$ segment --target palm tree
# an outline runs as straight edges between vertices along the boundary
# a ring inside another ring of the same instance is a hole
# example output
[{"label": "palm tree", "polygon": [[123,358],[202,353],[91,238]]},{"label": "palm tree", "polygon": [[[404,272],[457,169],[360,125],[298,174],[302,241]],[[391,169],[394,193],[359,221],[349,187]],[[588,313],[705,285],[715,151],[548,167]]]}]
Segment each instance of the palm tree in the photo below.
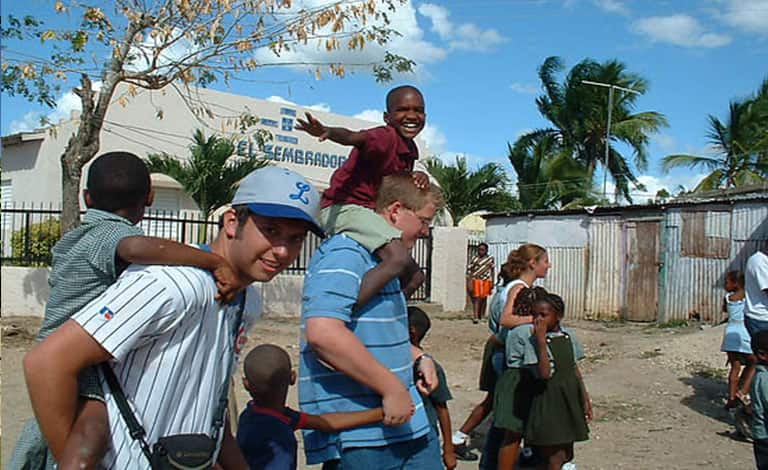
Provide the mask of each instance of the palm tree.
[{"label": "palm tree", "polygon": [[165,153],[159,154],[150,154],[147,159],[150,172],[161,173],[173,178],[181,184],[184,189],[197,204],[206,219],[214,209],[230,202],[234,195],[237,183],[252,171],[268,164],[266,160],[254,158],[232,158],[235,148],[231,140],[213,135],[207,138],[200,128],[193,133],[193,142],[190,146],[190,157],[187,161]]},{"label": "palm tree", "polygon": [[576,161],[566,152],[560,151],[555,134],[530,134],[519,139],[513,146],[508,143],[508,157],[517,175],[518,198],[522,207],[528,209],[544,209],[570,207],[600,203],[592,190],[591,180],[583,166]]},{"label": "palm tree", "polygon": [[694,192],[736,187],[763,182],[768,176],[768,79],[766,79],[757,94],[740,101],[732,101],[729,106],[729,113],[724,123],[717,116],[709,115],[709,130],[707,134],[708,143],[716,153],[710,156],[683,154],[669,155],[663,159],[662,166],[664,171],[677,167],[703,168],[710,172],[695,188]]},{"label": "palm tree", "polygon": [[444,193],[447,207],[456,225],[463,218],[471,213],[483,210],[494,212],[510,210],[516,208],[517,200],[508,192],[509,180],[503,168],[495,163],[488,163],[473,171],[468,169],[465,157],[457,156],[454,164],[446,164],[436,158],[426,159],[426,165],[429,172],[439,183]]},{"label": "palm tree", "polygon": [[627,71],[623,63],[613,60],[602,63],[587,59],[574,66],[561,84],[556,77],[565,67],[560,57],[548,57],[539,69],[539,76],[545,92],[536,99],[540,113],[552,123],[552,127],[536,130],[525,135],[519,139],[540,139],[547,135],[554,136],[547,149],[552,153],[546,158],[570,158],[582,166],[587,177],[591,182],[598,164],[605,166],[605,146],[609,144],[609,158],[607,169],[614,180],[618,193],[631,202],[629,183],[638,184],[635,171],[622,153],[615,147],[614,142],[620,142],[632,148],[634,166],[638,170],[644,170],[647,165],[647,148],[651,134],[667,125],[666,117],[656,111],[633,113],[638,95],[627,93],[617,93],[613,103],[611,126],[611,142],[606,143],[608,93],[602,89],[582,84],[584,80],[613,84],[645,93],[648,86],[647,81],[638,75]]}]

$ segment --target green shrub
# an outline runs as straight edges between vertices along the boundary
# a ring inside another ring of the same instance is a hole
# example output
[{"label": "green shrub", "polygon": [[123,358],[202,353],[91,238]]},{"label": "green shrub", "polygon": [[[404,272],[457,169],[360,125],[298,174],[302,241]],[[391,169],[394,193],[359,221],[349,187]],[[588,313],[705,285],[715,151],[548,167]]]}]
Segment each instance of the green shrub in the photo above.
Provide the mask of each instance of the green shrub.
[{"label": "green shrub", "polygon": [[48,219],[42,222],[31,224],[29,228],[29,250],[26,249],[26,232],[24,228],[13,232],[11,237],[12,257],[22,265],[48,265],[51,261],[51,249],[59,239],[61,235],[61,229],[59,220],[55,219]]}]

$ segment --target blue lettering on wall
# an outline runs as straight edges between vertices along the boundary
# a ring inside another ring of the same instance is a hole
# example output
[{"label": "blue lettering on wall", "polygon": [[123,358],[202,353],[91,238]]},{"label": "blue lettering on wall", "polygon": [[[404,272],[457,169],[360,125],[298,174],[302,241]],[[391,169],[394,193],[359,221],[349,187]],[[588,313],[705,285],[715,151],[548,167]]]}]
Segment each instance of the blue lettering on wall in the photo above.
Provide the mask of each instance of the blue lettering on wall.
[{"label": "blue lettering on wall", "polygon": [[258,148],[256,142],[245,139],[237,142],[235,148],[236,155],[244,157],[261,157],[279,162],[287,162],[325,168],[338,168],[346,161],[347,157],[339,155],[318,152],[308,149],[304,149],[287,146],[275,145],[271,143],[265,143],[261,152]]},{"label": "blue lettering on wall", "polygon": [[293,131],[293,122],[294,122],[293,118],[289,118],[285,117],[283,118],[282,119],[282,124],[281,129],[284,131],[289,132]]},{"label": "blue lettering on wall", "polygon": [[281,142],[291,143],[294,144],[298,144],[298,139],[297,137],[281,135],[282,134],[276,134],[276,139]]},{"label": "blue lettering on wall", "polygon": [[236,154],[239,156],[248,156],[246,153],[248,142],[249,141],[243,140],[242,140],[237,143]]},{"label": "blue lettering on wall", "polygon": [[275,120],[263,118],[260,121],[261,125],[277,128],[279,123]]},{"label": "blue lettering on wall", "polygon": [[295,117],[296,115],[296,111],[293,109],[284,107],[280,109],[280,114],[284,115],[293,116]]}]

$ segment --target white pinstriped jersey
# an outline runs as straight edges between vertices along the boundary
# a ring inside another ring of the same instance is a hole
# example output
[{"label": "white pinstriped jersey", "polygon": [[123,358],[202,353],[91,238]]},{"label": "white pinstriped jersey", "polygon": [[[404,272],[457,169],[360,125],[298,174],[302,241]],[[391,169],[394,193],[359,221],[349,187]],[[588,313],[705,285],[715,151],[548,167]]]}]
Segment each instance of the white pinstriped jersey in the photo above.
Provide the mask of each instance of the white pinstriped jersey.
[{"label": "white pinstriped jersey", "polygon": [[[114,285],[73,317],[97,342],[113,356],[112,366],[127,398],[147,433],[146,439],[150,446],[160,437],[180,433],[211,433],[213,418],[223,388],[230,383],[225,377],[231,355],[239,353],[234,333],[237,305],[222,306],[214,297],[217,291],[212,275],[206,271],[191,267],[147,266],[133,266],[127,269]],[[126,469],[150,468],[136,441],[132,440],[124,420],[106,383],[101,380],[107,402],[112,444],[102,463],[105,468]],[[261,313],[258,291],[248,288],[246,306],[238,336],[248,330]]]}]

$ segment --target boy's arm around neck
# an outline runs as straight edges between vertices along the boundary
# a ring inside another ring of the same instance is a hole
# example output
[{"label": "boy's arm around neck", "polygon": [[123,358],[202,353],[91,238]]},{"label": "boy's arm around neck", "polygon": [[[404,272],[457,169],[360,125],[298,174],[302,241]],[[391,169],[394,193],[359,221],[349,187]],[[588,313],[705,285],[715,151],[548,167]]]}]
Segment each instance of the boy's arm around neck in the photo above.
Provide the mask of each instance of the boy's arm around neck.
[{"label": "boy's arm around neck", "polygon": [[229,262],[217,254],[163,238],[142,236],[130,236],[121,240],[117,247],[117,256],[130,264],[157,265],[190,266],[211,271],[215,278],[220,297],[227,302],[232,300],[237,291],[245,287],[236,275]]},{"label": "boy's arm around neck", "polygon": [[376,408],[374,409],[352,412],[327,413],[320,415],[305,415],[305,419],[303,428],[317,430],[325,432],[335,432],[362,426],[382,421],[384,417],[383,408]]}]

